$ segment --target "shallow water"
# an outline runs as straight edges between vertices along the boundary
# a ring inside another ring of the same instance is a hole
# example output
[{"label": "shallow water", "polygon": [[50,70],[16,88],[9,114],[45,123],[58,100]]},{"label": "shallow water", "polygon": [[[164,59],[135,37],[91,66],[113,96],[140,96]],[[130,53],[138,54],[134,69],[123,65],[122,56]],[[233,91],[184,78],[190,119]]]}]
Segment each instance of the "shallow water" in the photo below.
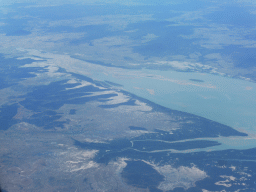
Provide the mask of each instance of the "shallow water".
[{"label": "shallow water", "polygon": [[[96,73],[92,73],[94,78],[101,80],[106,80],[123,85],[123,89],[136,95],[149,100],[155,103],[172,109],[186,112],[201,116],[232,127],[239,131],[248,133],[251,137],[244,139],[240,138],[218,138],[217,140],[223,144],[217,148],[251,148],[256,146],[256,142],[254,136],[256,133],[256,84],[248,81],[209,74],[185,72],[167,71],[161,71],[144,69],[139,71],[131,70],[108,71],[103,74]],[[191,81],[192,78],[203,81]]]}]

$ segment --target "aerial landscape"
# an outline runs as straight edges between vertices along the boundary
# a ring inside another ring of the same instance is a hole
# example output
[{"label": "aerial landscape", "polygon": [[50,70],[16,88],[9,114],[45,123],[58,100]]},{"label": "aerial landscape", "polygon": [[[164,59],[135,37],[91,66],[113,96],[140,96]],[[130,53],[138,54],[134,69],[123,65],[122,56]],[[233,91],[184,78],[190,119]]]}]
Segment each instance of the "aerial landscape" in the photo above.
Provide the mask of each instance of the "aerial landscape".
[{"label": "aerial landscape", "polygon": [[256,2],[249,0],[167,0],[140,0],[136,1],[96,0],[61,0],[46,1],[36,0],[1,0],[0,5],[0,192],[58,192],[179,192],[249,192],[256,191],[256,68]]}]

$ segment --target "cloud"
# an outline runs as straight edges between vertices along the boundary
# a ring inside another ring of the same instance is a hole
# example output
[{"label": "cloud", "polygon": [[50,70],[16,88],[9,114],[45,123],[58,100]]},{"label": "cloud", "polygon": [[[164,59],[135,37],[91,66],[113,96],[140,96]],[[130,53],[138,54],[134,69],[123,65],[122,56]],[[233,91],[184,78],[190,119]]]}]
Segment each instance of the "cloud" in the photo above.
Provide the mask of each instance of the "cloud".
[{"label": "cloud", "polygon": [[147,34],[147,35],[142,37],[142,43],[146,43],[153,40],[157,38],[157,37],[159,37],[154,34]]}]

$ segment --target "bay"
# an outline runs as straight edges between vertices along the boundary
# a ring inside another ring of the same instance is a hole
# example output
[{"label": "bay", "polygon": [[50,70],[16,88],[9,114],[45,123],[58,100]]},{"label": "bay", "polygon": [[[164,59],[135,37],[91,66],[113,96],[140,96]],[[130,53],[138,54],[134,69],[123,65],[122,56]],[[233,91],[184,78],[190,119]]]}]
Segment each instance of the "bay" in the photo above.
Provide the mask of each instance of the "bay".
[{"label": "bay", "polygon": [[108,70],[103,73],[92,73],[93,78],[103,81],[109,81],[123,85],[123,89],[136,95],[168,108],[193,114],[230,126],[239,131],[247,133],[249,136],[244,138],[238,137],[224,138],[220,137],[212,140],[216,140],[222,143],[222,145],[210,149],[210,150],[219,149],[228,149],[232,148],[237,149],[242,149],[251,148],[256,146],[256,96],[256,84],[245,80],[226,77],[219,75],[204,73],[187,72],[165,71],[143,69],[141,70]]}]

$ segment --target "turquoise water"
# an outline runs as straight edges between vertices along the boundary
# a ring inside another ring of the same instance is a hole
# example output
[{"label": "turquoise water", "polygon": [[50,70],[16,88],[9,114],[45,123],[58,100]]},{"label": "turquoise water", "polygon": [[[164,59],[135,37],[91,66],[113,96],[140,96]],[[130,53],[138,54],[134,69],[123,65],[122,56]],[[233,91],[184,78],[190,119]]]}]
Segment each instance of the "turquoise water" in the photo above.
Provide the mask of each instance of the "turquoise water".
[{"label": "turquoise water", "polygon": [[[153,102],[169,108],[186,112],[201,116],[232,127],[240,131],[248,133],[250,137],[242,140],[240,138],[231,138],[227,139],[219,138],[223,143],[222,147],[228,147],[233,146],[233,148],[250,148],[256,146],[254,135],[256,135],[256,84],[248,81],[209,74],[183,72],[169,71],[160,71],[143,69],[139,71],[127,70],[111,71],[110,69],[107,73],[101,74],[94,74],[94,78],[101,80],[106,80],[123,85],[123,89],[124,89],[136,95],[147,99]],[[203,82],[198,82],[192,81],[189,79],[197,79],[205,81]]]}]

